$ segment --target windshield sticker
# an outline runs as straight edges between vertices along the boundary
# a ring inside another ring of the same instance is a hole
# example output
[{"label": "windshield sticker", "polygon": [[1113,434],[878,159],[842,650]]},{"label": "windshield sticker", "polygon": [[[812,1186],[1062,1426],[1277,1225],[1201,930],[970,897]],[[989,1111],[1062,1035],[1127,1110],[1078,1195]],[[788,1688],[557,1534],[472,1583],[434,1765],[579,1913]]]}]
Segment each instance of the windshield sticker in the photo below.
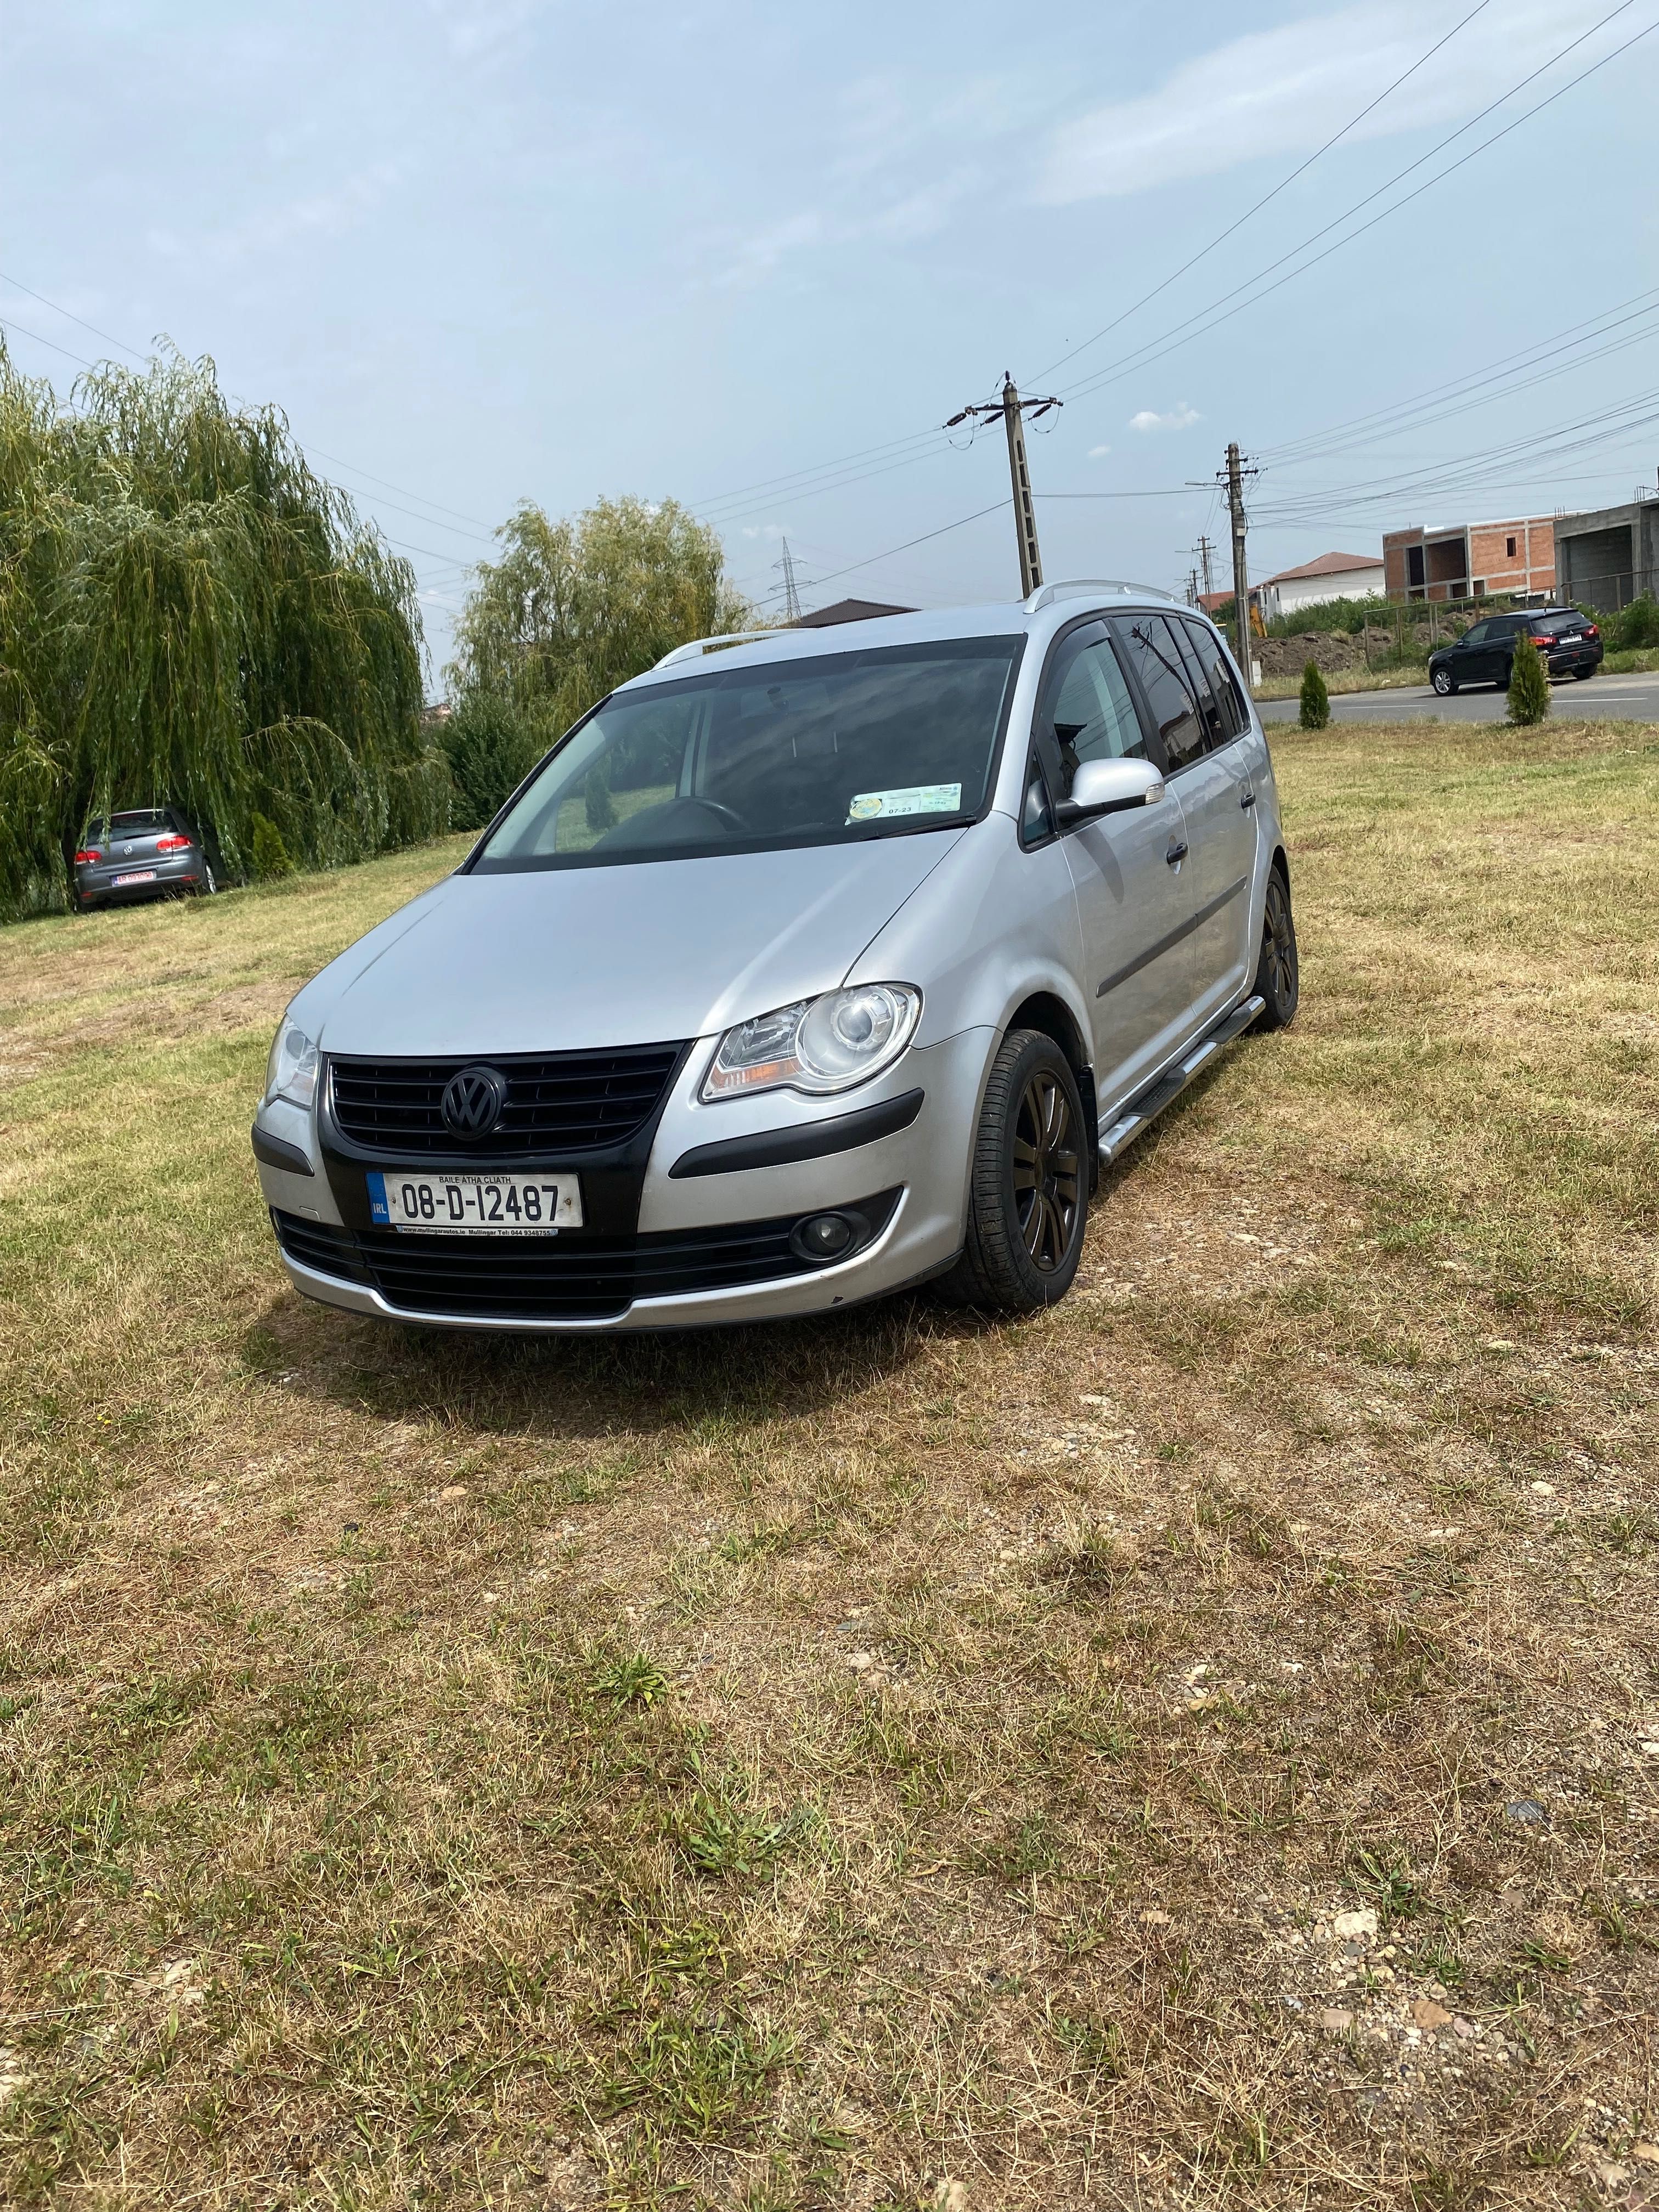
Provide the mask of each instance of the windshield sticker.
[{"label": "windshield sticker", "polygon": [[962,786],[959,782],[903,787],[892,790],[854,794],[850,800],[847,819],[849,824],[933,812],[953,812],[960,810]]}]

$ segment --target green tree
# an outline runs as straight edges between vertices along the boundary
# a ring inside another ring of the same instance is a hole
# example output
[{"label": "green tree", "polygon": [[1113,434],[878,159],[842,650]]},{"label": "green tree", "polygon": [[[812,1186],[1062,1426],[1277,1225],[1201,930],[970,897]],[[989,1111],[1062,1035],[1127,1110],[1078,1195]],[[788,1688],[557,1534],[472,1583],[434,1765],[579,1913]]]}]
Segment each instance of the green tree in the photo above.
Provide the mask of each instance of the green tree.
[{"label": "green tree", "polygon": [[164,355],[141,374],[106,365],[82,377],[65,406],[46,382],[20,376],[0,345],[0,913],[65,904],[76,842],[89,817],[118,807],[179,801],[212,834],[232,875],[251,872],[254,815],[264,815],[292,854],[313,865],[344,860],[441,830],[447,821],[448,775],[421,727],[421,639],[413,575],[356,517],[347,498],[313,475],[276,409],[236,410],[220,392],[212,363]]},{"label": "green tree", "polygon": [[1305,664],[1300,689],[1299,705],[1300,726],[1307,730],[1318,730],[1327,726],[1330,719],[1329,698],[1327,686],[1316,662],[1311,657]]},{"label": "green tree", "polygon": [[1552,702],[1548,677],[1541,659],[1529,635],[1523,631],[1516,638],[1508,696],[1508,718],[1512,724],[1525,726],[1539,723],[1551,713]]},{"label": "green tree", "polygon": [[1659,647],[1659,605],[1650,593],[1644,592],[1631,602],[1604,628],[1613,632],[1607,641],[1616,649],[1644,649]]},{"label": "green tree", "polygon": [[459,830],[479,830],[488,823],[545,750],[549,738],[541,726],[511,701],[487,691],[475,691],[464,696],[451,716],[437,726],[438,743],[447,759],[453,784],[451,824]]},{"label": "green tree", "polygon": [[503,549],[500,560],[483,564],[457,627],[455,659],[447,673],[463,699],[481,692],[509,701],[552,736],[565,728],[599,698],[690,638],[739,629],[753,620],[752,611],[726,578],[719,535],[672,500],[655,504],[626,498],[601,501],[574,521],[552,521],[533,504],[523,503],[497,534]]}]

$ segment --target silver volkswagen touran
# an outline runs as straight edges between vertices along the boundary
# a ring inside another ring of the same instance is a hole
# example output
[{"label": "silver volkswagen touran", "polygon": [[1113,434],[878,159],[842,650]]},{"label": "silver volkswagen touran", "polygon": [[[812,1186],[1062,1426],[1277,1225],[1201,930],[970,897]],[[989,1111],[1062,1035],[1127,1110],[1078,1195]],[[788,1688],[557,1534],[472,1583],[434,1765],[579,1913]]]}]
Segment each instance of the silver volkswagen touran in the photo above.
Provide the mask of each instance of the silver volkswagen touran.
[{"label": "silver volkswagen touran", "polygon": [[605,698],[554,747],[452,875],[365,936],[301,991],[278,1028],[252,1140],[283,1261],[301,1292],[360,1315],[483,1331],[592,1331],[696,1326],[823,1312],[931,1279],[973,1305],[1018,1313],[1060,1298],[1075,1276],[1097,1175],[1218,1050],[1249,1026],[1287,1024],[1298,994],[1289,881],[1267,744],[1217,630],[1154,590],[1093,581],[1044,586],[1024,603],[696,641]]}]

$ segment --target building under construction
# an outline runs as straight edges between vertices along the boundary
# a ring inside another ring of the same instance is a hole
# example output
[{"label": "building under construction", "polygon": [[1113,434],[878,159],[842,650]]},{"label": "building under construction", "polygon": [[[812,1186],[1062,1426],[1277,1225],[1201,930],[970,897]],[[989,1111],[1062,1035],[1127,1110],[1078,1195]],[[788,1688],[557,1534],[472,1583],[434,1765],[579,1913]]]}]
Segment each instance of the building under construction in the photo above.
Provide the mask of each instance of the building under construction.
[{"label": "building under construction", "polygon": [[1609,611],[1623,607],[1644,592],[1659,598],[1659,496],[1650,496],[1606,509],[1556,517],[1553,526],[1555,568],[1561,598]]},{"label": "building under construction", "polygon": [[1544,598],[1553,593],[1555,584],[1555,522],[1553,517],[1534,517],[1433,527],[1421,526],[1384,533],[1382,547],[1387,597],[1458,602],[1499,593],[1523,598]]}]

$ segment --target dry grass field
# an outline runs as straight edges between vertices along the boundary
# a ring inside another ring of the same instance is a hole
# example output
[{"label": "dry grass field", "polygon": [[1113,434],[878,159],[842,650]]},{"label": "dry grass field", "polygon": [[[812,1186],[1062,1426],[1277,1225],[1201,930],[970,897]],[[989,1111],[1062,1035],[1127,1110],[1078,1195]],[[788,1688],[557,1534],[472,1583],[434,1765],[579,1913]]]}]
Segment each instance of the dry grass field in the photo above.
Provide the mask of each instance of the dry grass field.
[{"label": "dry grass field", "polygon": [[0,2199],[74,2207],[916,2208],[1482,2208],[1659,2205],[1659,1538],[1654,1313],[1659,1172],[1659,748],[1654,731],[1557,723],[1535,732],[1431,726],[1275,735],[1295,871],[1305,994],[1292,1031],[1245,1042],[1102,1187],[1079,1295],[1038,1321],[995,1327],[913,1299],[822,1322],[700,1339],[478,1344],[380,1329],[294,1297],[261,1214],[246,1133],[271,1028],[292,987],[452,860],[448,848],[210,902],[10,928],[0,952]]}]

